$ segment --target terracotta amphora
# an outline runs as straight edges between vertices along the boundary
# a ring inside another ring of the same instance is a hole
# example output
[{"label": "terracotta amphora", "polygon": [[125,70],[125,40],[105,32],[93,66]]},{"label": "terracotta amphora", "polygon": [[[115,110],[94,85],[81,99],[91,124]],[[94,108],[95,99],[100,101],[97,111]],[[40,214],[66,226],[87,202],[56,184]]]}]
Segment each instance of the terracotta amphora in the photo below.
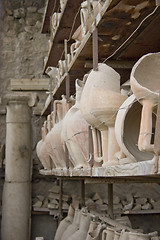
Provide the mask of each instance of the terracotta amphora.
[{"label": "terracotta amphora", "polygon": [[88,124],[84,118],[83,117],[79,108],[79,104],[83,87],[83,82],[77,79],[76,82],[76,100],[75,105],[72,106],[69,110],[65,116],[63,120],[62,134],[61,135],[68,149],[69,155],[70,155],[70,159],[75,169],[76,168],[84,168],[89,167],[89,165],[87,161],[89,157],[88,146],[88,140],[89,136],[88,131]]},{"label": "terracotta amphora", "polygon": [[159,93],[158,92],[160,88],[159,80],[160,76],[160,53],[150,53],[146,55],[145,55],[139,59],[132,69],[130,78],[131,88],[136,97],[143,107],[142,109],[142,113],[140,129],[138,144],[139,149],[142,151],[154,152],[154,145],[152,141],[151,143],[152,135],[152,130],[153,126],[152,121],[152,115],[153,111],[156,111],[158,100]]},{"label": "terracotta amphora", "polygon": [[107,227],[107,229],[103,230],[102,236],[102,240],[114,240],[115,230],[113,228]]},{"label": "terracotta amphora", "polygon": [[134,239],[139,240],[149,240],[150,238],[151,237],[147,234],[140,233],[130,232],[129,232],[129,236],[128,240],[136,240]]},{"label": "terracotta amphora", "polygon": [[103,164],[102,166],[105,167],[118,164],[118,161],[115,156],[115,153],[119,151],[119,146],[116,140],[114,127],[116,116],[117,111],[126,98],[127,97],[120,94],[120,75],[113,69],[105,64],[99,64],[97,71],[92,70],[89,74],[84,87],[81,98],[80,107],[83,116],[90,125],[96,128],[101,131],[102,144]]},{"label": "terracotta amphora", "polygon": [[79,209],[75,209],[75,212],[72,224],[68,226],[66,230],[64,232],[62,236],[61,240],[70,240],[71,235],[72,235],[77,231],[78,231],[80,226],[81,212]]},{"label": "terracotta amphora", "polygon": [[[116,117],[115,126],[115,132],[116,138],[121,150],[126,156],[128,159],[125,160],[125,163],[129,163],[133,162],[149,160],[153,158],[153,153],[149,152],[144,152],[140,151],[137,145],[138,140],[139,136],[139,130],[140,126],[141,118],[142,105],[137,100],[134,94],[131,95],[131,96],[126,99],[122,105],[121,105]],[[154,114],[153,113],[152,118],[153,126],[155,126],[156,118]]]},{"label": "terracotta amphora", "polygon": [[74,233],[74,234],[70,236],[69,240],[82,240],[86,239],[90,224],[91,220],[91,217],[89,213],[84,213],[86,212],[81,211],[81,215],[80,224],[79,230]]},{"label": "terracotta amphora", "polygon": [[61,138],[61,134],[63,122],[63,118],[68,110],[70,106],[67,102],[65,97],[63,96],[62,95],[62,100],[58,101],[58,100],[54,102],[54,109],[55,113],[53,116],[55,117],[52,119],[53,123],[52,124],[53,126],[51,130],[47,135],[45,139],[45,142],[47,146],[47,151],[53,163],[56,167],[57,168],[66,168],[66,161],[64,143]]},{"label": "terracotta amphora", "polygon": [[62,220],[59,225],[56,232],[54,240],[60,240],[64,232],[67,228],[68,226],[72,224],[74,216],[75,210],[71,204],[69,207],[69,209],[67,217]]},{"label": "terracotta amphora", "polygon": [[44,168],[44,170],[51,170],[52,168],[51,160],[49,155],[47,151],[47,147],[45,141],[45,140],[47,133],[47,121],[45,121],[42,128],[41,129],[42,140],[41,140],[37,143],[36,150],[37,155]]}]

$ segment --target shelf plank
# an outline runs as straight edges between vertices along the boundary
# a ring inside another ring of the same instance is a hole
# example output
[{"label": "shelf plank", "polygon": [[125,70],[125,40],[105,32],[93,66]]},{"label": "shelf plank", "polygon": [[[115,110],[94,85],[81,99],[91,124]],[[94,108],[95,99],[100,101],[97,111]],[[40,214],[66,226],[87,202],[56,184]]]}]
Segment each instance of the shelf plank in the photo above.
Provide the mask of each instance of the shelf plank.
[{"label": "shelf plank", "polygon": [[48,66],[52,66],[56,67],[58,63],[58,61],[63,55],[63,47],[64,39],[68,39],[70,37],[71,29],[73,34],[80,24],[80,16],[78,15],[75,21],[75,23],[73,29],[72,28],[75,16],[79,8],[82,1],[83,0],[67,0],[66,4],[63,9],[61,14],[59,26],[58,27],[53,38],[53,40],[51,48],[49,51],[48,55],[48,59],[45,66],[43,71],[44,73]]},{"label": "shelf plank", "polygon": [[123,212],[122,215],[139,215],[154,214],[160,214],[160,210],[152,209],[148,210],[142,210],[136,211],[132,210]]}]

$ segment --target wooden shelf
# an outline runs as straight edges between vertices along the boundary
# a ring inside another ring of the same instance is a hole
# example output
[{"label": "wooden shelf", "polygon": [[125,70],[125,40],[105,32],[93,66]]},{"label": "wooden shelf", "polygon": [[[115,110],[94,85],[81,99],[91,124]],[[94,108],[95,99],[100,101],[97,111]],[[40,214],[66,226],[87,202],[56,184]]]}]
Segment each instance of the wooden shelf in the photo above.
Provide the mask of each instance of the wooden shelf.
[{"label": "wooden shelf", "polygon": [[[67,0],[67,1],[63,9],[62,10],[60,17],[59,24],[57,27],[57,28],[53,37],[52,44],[48,54],[48,59],[44,67],[43,73],[44,73],[48,66],[52,66],[56,67],[60,58],[63,57],[64,47],[64,39],[68,39],[70,36],[71,30],[73,34],[80,24],[80,16],[78,15],[75,21],[75,23],[73,29],[72,28],[73,22],[76,14],[79,8],[82,1],[83,0]],[[54,10],[51,11],[51,7],[53,8],[53,3],[51,4],[52,1],[50,0],[48,4],[48,12],[51,12]],[[48,25],[47,24],[47,19],[44,23],[44,26]],[[72,42],[71,40],[69,44],[73,43]],[[47,18],[48,14],[47,16],[46,14],[46,20]]]},{"label": "wooden shelf", "polygon": [[142,210],[136,211],[132,210],[123,212],[122,215],[141,215],[156,214],[160,214],[160,210],[152,209],[148,210]]}]

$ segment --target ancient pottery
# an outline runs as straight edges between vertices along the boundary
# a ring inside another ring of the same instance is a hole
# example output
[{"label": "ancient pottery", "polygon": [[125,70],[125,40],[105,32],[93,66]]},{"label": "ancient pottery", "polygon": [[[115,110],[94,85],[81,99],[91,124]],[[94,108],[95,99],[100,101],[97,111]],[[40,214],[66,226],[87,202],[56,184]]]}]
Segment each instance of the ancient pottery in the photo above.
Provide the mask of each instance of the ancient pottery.
[{"label": "ancient pottery", "polygon": [[[141,119],[141,116],[142,106],[137,100],[133,93],[129,98],[126,99],[122,105],[121,105],[116,117],[115,126],[115,132],[116,138],[121,150],[126,156],[128,158],[125,162],[127,163],[140,161],[149,160],[153,158],[153,154],[149,152],[143,152],[139,150],[137,145],[139,136],[139,132]],[[152,117],[153,127],[155,126],[155,122],[156,118],[154,114],[152,114]]]},{"label": "ancient pottery", "polygon": [[102,236],[102,240],[114,240],[114,238],[115,232],[114,234],[115,230],[114,229],[107,227],[107,229],[103,230]]},{"label": "ancient pottery", "polygon": [[67,228],[73,221],[75,210],[72,205],[70,205],[67,217],[62,220],[59,225],[56,232],[54,240],[60,240],[64,232]]},{"label": "ancient pottery", "polygon": [[66,230],[64,232],[62,236],[61,240],[70,240],[71,235],[72,235],[77,231],[79,230],[80,222],[81,215],[81,211],[79,209],[75,209],[75,212],[72,224],[68,226]]},{"label": "ancient pottery", "polygon": [[86,213],[81,211],[81,216],[79,230],[74,233],[74,234],[70,236],[69,240],[82,240],[86,239],[87,235],[87,233],[89,229],[91,218],[89,213]]},{"label": "ancient pottery", "polygon": [[158,103],[158,99],[159,93],[157,92],[160,88],[159,78],[160,76],[160,53],[152,53],[145,55],[139,59],[132,69],[130,78],[131,88],[133,92],[138,100],[142,105],[142,113],[141,120],[139,137],[138,142],[138,147],[141,151],[154,152],[154,146],[152,142],[152,134],[153,136],[152,130],[153,126],[152,121],[152,111],[156,111],[156,107]]},{"label": "ancient pottery", "polygon": [[126,98],[120,94],[120,77],[118,73],[113,69],[105,64],[99,64],[97,71],[92,70],[88,76],[82,93],[80,105],[80,109],[83,116],[90,125],[96,128],[101,131],[102,146],[103,160],[103,167],[105,167],[118,164],[118,160],[115,157],[115,153],[119,151],[119,147],[116,140],[115,136],[114,125],[117,111]]},{"label": "ancient pottery", "polygon": [[89,165],[87,161],[89,156],[88,147],[88,124],[82,116],[79,106],[81,95],[83,88],[83,82],[77,79],[76,82],[76,100],[75,105],[72,106],[69,110],[65,116],[63,120],[62,134],[61,135],[67,147],[70,156],[70,160],[75,168],[82,168],[89,167]]},{"label": "ancient pottery", "polygon": [[129,236],[128,240],[136,240],[134,239],[139,240],[149,240],[150,238],[148,234],[137,233],[129,232]]}]

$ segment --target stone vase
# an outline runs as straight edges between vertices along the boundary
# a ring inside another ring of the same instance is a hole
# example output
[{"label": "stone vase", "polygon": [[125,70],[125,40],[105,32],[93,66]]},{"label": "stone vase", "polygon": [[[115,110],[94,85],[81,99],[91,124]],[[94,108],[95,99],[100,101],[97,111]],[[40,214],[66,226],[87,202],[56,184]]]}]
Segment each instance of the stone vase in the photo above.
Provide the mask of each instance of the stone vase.
[{"label": "stone vase", "polygon": [[159,90],[160,65],[160,53],[151,53],[146,55],[145,55],[139,59],[132,69],[130,78],[131,88],[134,94],[138,100],[142,105],[142,110],[141,121],[139,137],[138,142],[138,147],[141,151],[154,152],[154,145],[151,141],[152,137],[152,130],[153,126],[152,121],[152,115],[153,111],[156,111],[156,108],[158,103],[158,99],[159,93],[156,91]]},{"label": "stone vase", "polygon": [[69,155],[70,155],[70,159],[75,169],[76,168],[85,168],[89,167],[89,165],[87,161],[88,159],[89,154],[88,149],[88,124],[83,117],[79,108],[81,106],[79,106],[81,95],[83,88],[83,82],[77,79],[76,82],[76,100],[75,105],[72,106],[64,117],[63,122],[62,134],[61,135],[68,149]]},{"label": "stone vase", "polygon": [[75,212],[72,224],[68,226],[66,230],[64,232],[62,236],[61,240],[70,240],[71,235],[72,235],[77,231],[79,230],[80,225],[81,211],[79,209],[75,209]]},{"label": "stone vase", "polygon": [[101,131],[102,144],[103,162],[103,167],[105,167],[118,164],[118,160],[115,157],[115,153],[119,151],[119,147],[115,137],[114,122],[115,124],[116,113],[119,108],[126,98],[120,94],[120,77],[118,73],[113,69],[105,64],[99,64],[97,71],[92,70],[88,76],[82,93],[80,105],[80,109],[83,116],[90,125],[96,128]]},{"label": "stone vase", "polygon": [[67,227],[71,225],[73,221],[75,210],[71,204],[69,207],[69,209],[68,214],[66,218],[63,219],[60,223],[56,232],[54,240],[60,240],[64,232],[67,228]]},{"label": "stone vase", "polygon": [[74,233],[74,234],[70,236],[69,240],[82,240],[86,239],[90,224],[91,220],[90,214],[89,213],[85,213],[81,212],[81,216],[79,230]]}]

